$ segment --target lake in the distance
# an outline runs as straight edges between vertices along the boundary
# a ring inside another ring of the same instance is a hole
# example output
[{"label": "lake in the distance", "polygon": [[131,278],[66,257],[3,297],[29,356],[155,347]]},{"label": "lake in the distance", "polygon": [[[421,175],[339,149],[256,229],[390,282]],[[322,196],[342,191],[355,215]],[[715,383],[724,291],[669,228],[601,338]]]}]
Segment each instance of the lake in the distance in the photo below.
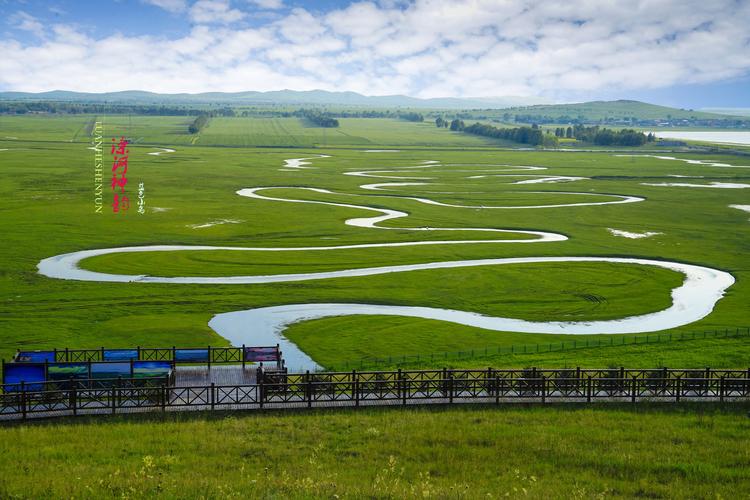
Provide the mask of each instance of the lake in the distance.
[{"label": "lake in the distance", "polygon": [[717,143],[728,144],[750,145],[750,131],[658,131],[652,131],[657,137],[667,139],[691,140]]}]

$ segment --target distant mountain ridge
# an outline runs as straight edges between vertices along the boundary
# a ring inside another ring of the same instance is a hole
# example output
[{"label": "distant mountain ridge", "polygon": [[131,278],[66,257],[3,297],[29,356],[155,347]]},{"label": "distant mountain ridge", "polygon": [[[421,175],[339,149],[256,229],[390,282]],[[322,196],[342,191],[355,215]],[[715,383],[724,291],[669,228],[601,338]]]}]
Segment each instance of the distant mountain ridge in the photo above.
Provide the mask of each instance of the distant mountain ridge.
[{"label": "distant mountain ridge", "polygon": [[542,103],[543,98],[534,97],[440,98],[423,99],[401,95],[379,96],[367,96],[353,92],[332,92],[320,90],[304,91],[283,90],[266,92],[252,91],[229,93],[222,92],[163,94],[137,90],[105,93],[90,93],[56,90],[42,93],[12,92],[0,92],[0,102],[59,102],[78,104],[106,104],[132,106],[247,106],[332,107],[331,111],[336,112],[335,107],[348,107],[374,110],[381,109],[405,109],[432,110],[450,115],[454,112],[466,119],[477,117],[492,118],[502,117],[506,122],[533,123],[589,123],[628,126],[656,126],[665,125],[694,126],[733,126],[732,121],[740,121],[747,127],[748,116],[721,114],[689,109],[679,109],[630,100],[594,101],[579,103],[557,104]]},{"label": "distant mountain ridge", "polygon": [[631,100],[616,100],[612,101],[594,101],[579,103],[543,105],[536,105],[508,108],[507,111],[516,115],[522,115],[532,118],[536,118],[543,123],[545,118],[558,120],[566,117],[572,119],[582,116],[589,120],[606,120],[610,119],[625,120],[629,119],[674,121],[679,120],[725,120],[733,118],[732,116],[689,109],[682,109],[674,108]]},{"label": "distant mountain ridge", "polygon": [[58,90],[39,93],[17,92],[0,92],[0,100],[43,100],[89,102],[103,102],[133,104],[187,104],[210,103],[238,105],[268,104],[321,105],[342,105],[349,106],[457,109],[503,109],[511,107],[548,104],[549,100],[538,97],[524,97],[512,96],[481,98],[436,98],[424,99],[401,95],[377,96],[367,96],[354,92],[332,92],[320,90],[304,91],[285,90],[264,92],[252,91],[227,93],[223,92],[163,94],[137,90],[105,93],[86,93]]}]

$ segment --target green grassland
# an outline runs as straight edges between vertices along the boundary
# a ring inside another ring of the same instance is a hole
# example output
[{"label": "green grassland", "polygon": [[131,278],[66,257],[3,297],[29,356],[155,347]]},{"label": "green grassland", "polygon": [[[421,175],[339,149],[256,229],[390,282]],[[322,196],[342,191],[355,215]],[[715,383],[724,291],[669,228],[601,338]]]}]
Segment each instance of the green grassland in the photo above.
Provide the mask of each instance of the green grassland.
[{"label": "green grassland", "polygon": [[378,148],[383,145],[403,147],[483,147],[513,144],[505,141],[489,139],[438,128],[432,122],[416,123],[395,119],[373,118],[340,118],[340,128],[315,127],[298,118],[218,117],[210,119],[206,128],[196,134],[190,134],[187,129],[195,116],[152,116],[115,114],[110,115],[54,115],[0,116],[0,141],[20,141],[87,142],[91,140],[86,128],[95,120],[101,121],[108,136],[125,136],[135,144],[167,147],[181,145],[226,146],[231,147],[283,147],[290,148],[333,147],[367,147]]},{"label": "green grassland", "polygon": [[[479,232],[408,232],[409,227],[465,227],[551,231],[569,236],[566,242],[521,244],[499,243],[420,246],[311,252],[189,252],[114,254],[84,261],[84,267],[102,271],[173,276],[246,275],[328,270],[450,260],[525,256],[584,255],[627,256],[677,260],[731,271],[738,280],[710,316],[687,329],[711,329],[749,325],[746,255],[750,230],[746,214],[727,205],[747,203],[746,191],[642,186],[642,182],[673,182],[669,175],[702,175],[698,181],[746,182],[750,174],[746,169],[724,169],[646,158],[620,158],[607,153],[412,149],[396,153],[364,153],[359,149],[252,149],[160,144],[178,151],[153,157],[149,146],[131,145],[131,183],[145,183],[148,210],[145,215],[93,214],[93,154],[84,142],[24,142],[19,139],[0,141],[4,177],[0,180],[3,272],[2,279],[2,355],[7,357],[18,347],[225,344],[206,324],[215,313],[286,303],[340,301],[440,307],[537,320],[614,318],[659,310],[669,303],[669,292],[681,278],[666,270],[607,264],[497,266],[460,270],[447,269],[356,278],[245,286],[114,284],[50,280],[35,273],[41,258],[81,249],[166,243],[270,247],[289,247],[459,239],[524,240],[529,235]],[[357,343],[357,336],[380,330],[368,317],[326,319],[320,332],[345,330],[347,341],[334,346],[321,335],[322,349],[314,341],[315,322],[293,326],[289,334],[305,328],[299,342],[311,353],[325,350],[331,364],[371,355],[399,355],[457,350],[459,345],[486,346],[549,341],[550,336],[489,332],[445,324],[446,334],[428,341],[435,325],[416,319],[404,319],[382,343]],[[290,189],[264,190],[268,196],[349,203],[401,210],[410,216],[384,223],[398,231],[345,226],[345,219],[374,215],[370,210],[239,198],[236,189],[257,186],[308,186],[330,189],[333,195]],[[519,205],[611,200],[611,194],[644,196],[648,201],[632,204],[541,209],[488,210],[432,206],[403,197],[413,195],[474,205]],[[426,160],[440,160],[439,166],[401,171],[397,176],[430,177],[428,185],[369,192],[358,187],[365,183],[390,181],[341,175],[348,171],[415,166]],[[520,177],[466,178],[476,174],[547,174],[591,177],[574,183],[513,185]],[[155,142],[178,117],[132,117],[146,144]],[[332,157],[312,160],[312,170],[280,171],[284,159],[325,153]],[[608,227],[631,231],[658,231],[664,234],[638,241],[610,235]],[[503,165],[546,165],[547,171],[512,172]],[[712,154],[712,158],[741,165],[745,159]],[[2,119],[3,134],[12,135],[16,117],[7,123]],[[420,140],[422,125],[395,122],[414,129],[415,142]],[[194,228],[223,218],[241,222]],[[64,130],[56,116],[48,129]],[[86,118],[69,117],[78,127]],[[596,194],[592,196],[570,195],[571,191]]]},{"label": "green grassland", "polygon": [[4,115],[0,117],[0,141],[6,145],[8,141],[44,141],[71,142],[77,138],[85,142],[91,139],[83,132],[93,116],[89,115],[26,115],[22,116]]},{"label": "green grassland", "polygon": [[233,118],[213,118],[195,143],[201,145],[300,147],[350,146],[377,147],[384,144],[401,147],[430,146],[452,147],[457,146],[487,146],[497,142],[435,127],[431,122],[415,123],[392,119],[369,119],[347,118],[339,120],[340,124],[339,128],[325,128],[311,126],[304,121],[297,118],[268,118],[237,117]]},{"label": "green grassland", "polygon": [[0,452],[9,459],[0,462],[0,496],[7,498],[231,498],[743,498],[750,495],[750,454],[744,438],[750,433],[749,405],[643,405],[631,406],[618,405],[580,408],[560,406],[445,408],[250,414],[168,415],[90,418],[0,428]]},{"label": "green grassland", "polygon": [[[643,186],[642,182],[750,182],[750,169],[709,167],[646,157],[625,159],[608,152],[550,152],[492,148],[482,140],[421,124],[384,120],[342,120],[342,129],[324,131],[281,119],[214,119],[197,137],[184,133],[187,117],[107,117],[105,134],[132,136],[128,191],[133,195],[138,182],[145,183],[146,214],[94,213],[93,156],[84,133],[92,117],[0,117],[0,357],[9,358],[17,348],[227,345],[207,324],[214,314],[258,307],[297,303],[348,302],[439,307],[543,321],[609,319],[663,310],[682,277],[670,271],[643,266],[597,263],[507,265],[257,285],[188,285],[80,282],[50,279],[36,273],[40,259],[77,250],[136,245],[169,244],[283,247],[450,240],[510,240],[502,242],[300,252],[184,252],[113,254],[83,261],[86,268],[107,272],[172,276],[212,276],[305,272],[451,260],[535,256],[614,256],[672,260],[730,271],[738,279],[708,317],[675,331],[708,330],[750,325],[750,222],[747,214],[728,205],[750,203],[747,190]],[[488,496],[571,498],[615,497],[740,498],[748,495],[747,404],[727,405],[464,408],[313,412],[308,414],[176,415],[78,420],[0,427],[0,472],[0,497],[221,497],[296,498],[319,497],[376,498]],[[285,334],[320,363],[331,368],[365,357],[399,356],[560,341],[562,336],[489,331],[419,318],[350,316],[294,324]],[[452,360],[449,367],[598,366],[747,367],[750,363],[750,338],[742,337]],[[346,219],[376,215],[364,209],[252,199],[235,195],[238,188],[281,186],[262,194],[283,198],[344,203],[400,210],[410,215],[381,224],[390,230],[346,226]],[[384,175],[427,177],[428,184],[375,192],[360,185],[398,180],[342,175],[347,172],[416,166],[429,159],[441,164]],[[420,227],[485,228],[547,231],[568,235],[567,242],[520,243],[530,236],[518,233],[408,231]],[[490,209],[482,207],[612,200],[611,195],[642,196],[645,202],[616,205],[531,209]],[[590,179],[560,184],[511,184],[523,177],[467,177],[494,174],[540,174],[582,176]],[[676,155],[749,166],[747,157],[694,153]],[[663,233],[638,241],[611,235],[606,228]],[[284,159],[317,156],[307,170],[284,171]],[[454,208],[423,204],[406,196],[419,196],[481,207]],[[499,165],[545,166],[547,171],[512,172]],[[154,147],[171,147],[177,151],[153,156]],[[402,149],[394,153],[363,153],[364,149]],[[333,194],[302,191],[294,187],[324,188]],[[697,179],[676,179],[670,175],[703,176]],[[229,219],[238,223],[205,224]]]}]

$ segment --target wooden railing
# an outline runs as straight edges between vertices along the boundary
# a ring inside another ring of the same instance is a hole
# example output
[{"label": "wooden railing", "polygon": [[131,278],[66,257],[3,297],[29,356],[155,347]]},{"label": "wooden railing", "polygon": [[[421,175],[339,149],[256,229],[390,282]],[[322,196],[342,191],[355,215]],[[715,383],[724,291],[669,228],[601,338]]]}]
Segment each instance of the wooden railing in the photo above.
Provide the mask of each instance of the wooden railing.
[{"label": "wooden railing", "polygon": [[86,388],[85,384],[51,390],[28,390],[0,395],[0,419],[5,420],[88,414],[127,413],[141,411],[162,411],[184,408],[199,410],[235,410],[273,408],[351,407],[387,405],[473,403],[554,402],[589,403],[597,401],[624,402],[659,401],[725,401],[750,398],[750,370],[677,369],[542,369],[502,370],[490,368],[482,370],[444,370],[300,373],[290,374],[280,371],[258,370],[257,383],[245,385],[209,385],[182,387],[164,384],[158,387],[124,387]]}]

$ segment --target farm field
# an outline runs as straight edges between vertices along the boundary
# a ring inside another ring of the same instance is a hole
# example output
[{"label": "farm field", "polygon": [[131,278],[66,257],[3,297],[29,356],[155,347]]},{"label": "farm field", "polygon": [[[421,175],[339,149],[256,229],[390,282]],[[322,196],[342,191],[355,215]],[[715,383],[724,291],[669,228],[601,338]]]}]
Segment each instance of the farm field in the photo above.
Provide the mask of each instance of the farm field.
[{"label": "farm field", "polygon": [[455,147],[488,146],[499,142],[436,128],[433,122],[415,123],[395,119],[351,118],[339,119],[340,127],[331,129],[312,126],[297,118],[257,118],[236,117],[232,118],[213,118],[195,142],[196,145],[256,146],[297,147],[336,147],[347,146],[380,147],[384,145],[404,147],[426,146]]},{"label": "farm field", "polygon": [[207,127],[196,134],[190,134],[187,129],[196,116],[88,115],[42,115],[2,116],[0,120],[0,141],[90,142],[90,128],[94,120],[102,121],[106,130],[127,137],[135,144],[153,146],[188,145],[242,147],[286,147],[290,148],[333,147],[380,147],[384,146],[413,147],[433,146],[442,148],[465,147],[482,147],[512,144],[499,140],[493,140],[437,128],[432,121],[417,123],[394,119],[376,118],[342,118],[340,127],[328,129],[313,126],[298,118],[218,117],[210,119]]}]

